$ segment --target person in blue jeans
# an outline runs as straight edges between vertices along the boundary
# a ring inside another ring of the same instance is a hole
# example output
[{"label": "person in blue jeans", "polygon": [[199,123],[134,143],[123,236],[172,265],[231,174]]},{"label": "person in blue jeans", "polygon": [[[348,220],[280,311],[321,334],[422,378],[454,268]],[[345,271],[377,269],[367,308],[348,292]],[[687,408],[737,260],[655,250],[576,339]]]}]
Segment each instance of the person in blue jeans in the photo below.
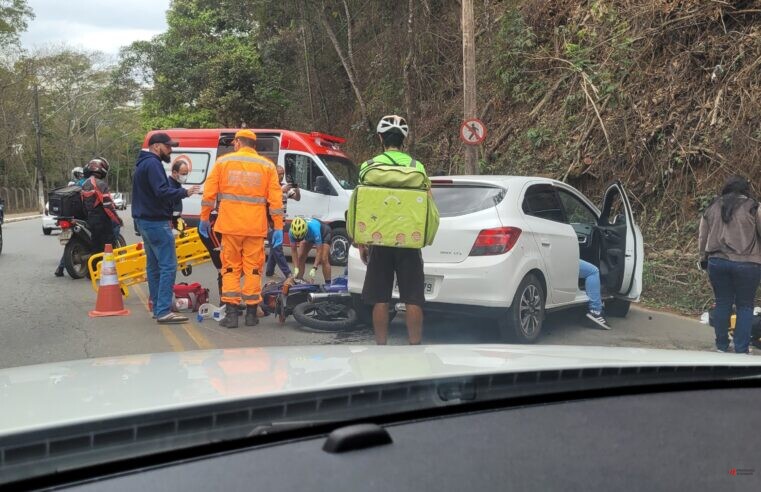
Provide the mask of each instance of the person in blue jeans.
[{"label": "person in blue jeans", "polygon": [[730,343],[728,333],[733,304],[737,315],[734,334],[734,352],[742,354],[749,354],[755,295],[761,279],[761,212],[758,201],[751,197],[749,180],[741,176],[730,176],[726,181],[719,196],[707,207],[700,221],[699,236],[700,267],[707,270],[715,298],[715,308],[713,318],[716,348],[720,352],[728,352]]},{"label": "person in blue jeans", "polygon": [[598,326],[606,330],[612,329],[603,315],[603,304],[601,294],[601,286],[599,270],[595,265],[586,261],[579,259],[579,278],[584,279],[585,285],[585,291],[589,299],[588,310],[586,317]]},{"label": "person in blue jeans", "polygon": [[200,186],[194,186],[189,189],[171,187],[162,162],[169,163],[172,150],[179,143],[172,140],[168,134],[160,132],[152,135],[148,142],[148,151],[140,151],[133,177],[132,202],[132,216],[143,239],[146,256],[147,273],[150,297],[153,307],[153,315],[159,324],[188,322],[188,318],[172,312],[171,307],[177,267],[175,240],[172,230],[172,211],[176,201],[200,192]]}]

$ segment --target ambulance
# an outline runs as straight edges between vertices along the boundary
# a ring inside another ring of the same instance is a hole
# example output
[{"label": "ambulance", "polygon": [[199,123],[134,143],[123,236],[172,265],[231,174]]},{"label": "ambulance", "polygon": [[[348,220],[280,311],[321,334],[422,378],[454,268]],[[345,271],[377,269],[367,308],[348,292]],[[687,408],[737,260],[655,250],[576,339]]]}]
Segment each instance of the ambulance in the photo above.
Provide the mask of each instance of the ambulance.
[{"label": "ambulance", "polygon": [[[340,148],[346,139],[318,132],[307,133],[289,130],[269,129],[252,129],[257,135],[257,152],[284,167],[286,175],[286,180],[300,187],[301,201],[289,200],[287,204],[286,229],[294,217],[316,218],[329,225],[332,230],[330,249],[331,264],[344,266],[347,262],[349,246],[344,213],[347,209],[351,193],[358,183],[358,167]],[[162,132],[169,134],[180,145],[172,150],[171,164],[164,164],[168,174],[172,164],[179,159],[189,162],[191,167],[185,187],[203,185],[217,158],[233,151],[233,139],[237,129],[170,129],[150,131],[145,138],[142,149],[147,150],[149,139],[153,133]],[[183,201],[183,216],[190,225],[198,224],[201,206],[201,195],[195,195]],[[289,248],[288,234],[284,234],[284,247]]]}]

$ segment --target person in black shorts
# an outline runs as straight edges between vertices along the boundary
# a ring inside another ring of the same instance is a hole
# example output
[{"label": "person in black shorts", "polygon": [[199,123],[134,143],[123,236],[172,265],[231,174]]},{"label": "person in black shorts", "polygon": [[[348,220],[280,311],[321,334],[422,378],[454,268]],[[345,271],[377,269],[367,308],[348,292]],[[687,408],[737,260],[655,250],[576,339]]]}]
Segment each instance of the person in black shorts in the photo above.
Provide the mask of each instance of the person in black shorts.
[{"label": "person in black shorts", "polygon": [[[406,305],[406,321],[409,343],[413,345],[420,344],[422,340],[425,279],[421,249],[359,245],[362,261],[368,266],[362,293],[363,303],[373,305],[373,326],[377,345],[387,344],[389,317],[389,306],[392,296],[395,273],[399,285],[400,301]],[[389,165],[410,166],[413,158],[400,150],[408,131],[408,126],[404,118],[396,115],[382,117],[378,125],[377,130],[385,152],[371,160]],[[424,172],[423,164],[416,162],[417,168]],[[362,164],[362,168],[367,165],[369,161]]]}]

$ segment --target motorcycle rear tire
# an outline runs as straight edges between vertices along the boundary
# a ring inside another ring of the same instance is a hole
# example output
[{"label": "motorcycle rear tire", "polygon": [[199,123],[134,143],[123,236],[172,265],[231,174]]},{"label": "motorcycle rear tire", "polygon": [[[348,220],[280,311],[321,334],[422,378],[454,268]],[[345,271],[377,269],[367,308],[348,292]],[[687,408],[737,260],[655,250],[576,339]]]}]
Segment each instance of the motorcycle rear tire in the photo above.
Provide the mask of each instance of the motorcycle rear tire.
[{"label": "motorcycle rear tire", "polygon": [[313,314],[319,305],[334,304],[329,301],[318,303],[305,302],[297,305],[293,311],[293,315],[296,321],[304,328],[308,331],[326,333],[348,331],[358,324],[358,317],[356,311],[352,308],[338,302],[345,309],[346,315],[346,319],[328,320],[316,319]]},{"label": "motorcycle rear tire", "polygon": [[64,253],[64,265],[67,272],[73,279],[80,279],[85,277],[88,273],[88,267],[86,262],[77,263],[75,260],[75,255],[79,258],[83,257],[88,258],[91,253],[88,249],[88,246],[82,241],[76,238],[72,237],[65,246]]}]

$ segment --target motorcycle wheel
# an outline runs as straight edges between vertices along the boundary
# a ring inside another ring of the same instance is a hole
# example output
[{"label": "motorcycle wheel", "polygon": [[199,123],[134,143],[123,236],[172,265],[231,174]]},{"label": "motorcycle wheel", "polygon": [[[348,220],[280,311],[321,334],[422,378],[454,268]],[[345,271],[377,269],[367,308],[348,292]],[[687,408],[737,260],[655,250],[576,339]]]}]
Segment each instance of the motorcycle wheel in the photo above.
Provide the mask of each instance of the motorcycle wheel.
[{"label": "motorcycle wheel", "polygon": [[297,322],[309,331],[318,332],[337,332],[349,330],[355,326],[358,322],[358,317],[356,311],[352,308],[344,304],[326,301],[317,303],[305,302],[297,305],[293,311],[293,315]]},{"label": "motorcycle wheel", "polygon": [[88,270],[86,258],[89,258],[90,252],[84,242],[75,238],[71,238],[64,248],[64,265],[67,272],[73,279],[79,279],[83,278],[88,274]]}]

